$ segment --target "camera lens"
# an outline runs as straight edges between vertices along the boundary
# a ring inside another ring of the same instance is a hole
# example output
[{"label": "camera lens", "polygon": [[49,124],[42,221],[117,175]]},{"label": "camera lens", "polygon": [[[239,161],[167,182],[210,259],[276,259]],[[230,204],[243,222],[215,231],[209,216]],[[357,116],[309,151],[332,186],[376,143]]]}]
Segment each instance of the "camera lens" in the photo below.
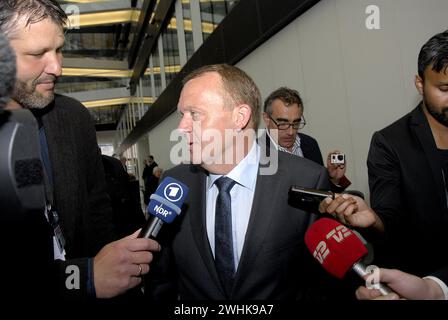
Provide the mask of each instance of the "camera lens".
[{"label": "camera lens", "polygon": [[342,161],[344,157],[342,156],[344,155],[339,154],[337,157],[338,160],[341,161]]}]

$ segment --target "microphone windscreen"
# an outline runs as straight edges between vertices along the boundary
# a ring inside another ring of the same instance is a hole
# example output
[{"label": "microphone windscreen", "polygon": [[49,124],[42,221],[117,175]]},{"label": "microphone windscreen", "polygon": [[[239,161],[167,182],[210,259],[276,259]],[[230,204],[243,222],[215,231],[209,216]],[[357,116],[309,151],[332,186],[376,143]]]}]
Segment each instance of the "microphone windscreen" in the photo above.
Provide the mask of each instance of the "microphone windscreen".
[{"label": "microphone windscreen", "polygon": [[171,177],[165,177],[158,187],[155,193],[150,196],[150,202],[147,209],[148,214],[156,217],[167,223],[171,223],[176,216],[180,214],[183,203],[188,193],[189,188],[184,184]]},{"label": "microphone windscreen", "polygon": [[350,229],[334,220],[327,218],[321,218],[314,223],[307,231],[305,235],[305,242],[309,250],[313,256],[323,267],[329,273],[338,278],[342,279],[345,275],[353,266],[357,262],[368,253],[367,249],[360,239]]},{"label": "microphone windscreen", "polygon": [[7,39],[4,35],[0,34],[0,109],[4,108],[9,99],[9,97],[12,93],[15,84],[16,70],[16,60],[15,55]]},{"label": "microphone windscreen", "polygon": [[44,175],[43,172],[43,168],[41,160],[37,158],[32,158],[30,159],[21,159],[16,161],[14,167],[16,183],[18,188],[22,188],[42,184]]}]

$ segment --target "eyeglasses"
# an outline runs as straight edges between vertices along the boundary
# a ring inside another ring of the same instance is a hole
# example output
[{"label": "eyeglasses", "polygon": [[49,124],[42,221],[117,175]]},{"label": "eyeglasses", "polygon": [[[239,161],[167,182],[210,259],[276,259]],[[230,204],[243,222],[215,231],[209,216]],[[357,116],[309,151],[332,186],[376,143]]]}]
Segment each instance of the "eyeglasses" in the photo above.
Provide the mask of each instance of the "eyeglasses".
[{"label": "eyeglasses", "polygon": [[269,117],[274,123],[278,128],[280,130],[286,130],[290,128],[288,127],[292,127],[295,130],[301,129],[306,125],[306,121],[304,116],[302,115],[299,122],[291,122],[293,123],[287,122],[282,122],[278,123],[276,120],[275,121],[269,113],[268,115]]}]

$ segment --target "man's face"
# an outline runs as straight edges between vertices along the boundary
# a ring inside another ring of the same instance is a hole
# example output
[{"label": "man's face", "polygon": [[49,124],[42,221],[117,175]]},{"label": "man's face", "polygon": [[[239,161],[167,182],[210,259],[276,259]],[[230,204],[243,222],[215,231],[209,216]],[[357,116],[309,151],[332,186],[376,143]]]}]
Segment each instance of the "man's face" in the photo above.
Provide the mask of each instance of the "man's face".
[{"label": "man's face", "polygon": [[424,73],[424,80],[417,76],[416,79],[416,86],[418,90],[423,97],[423,101],[428,111],[432,116],[435,119],[441,124],[446,127],[448,127],[448,70],[443,70],[439,73],[432,70],[432,66],[428,66]]},{"label": "man's face", "polygon": [[187,82],[181,92],[178,104],[178,110],[182,117],[178,126],[178,129],[186,134],[188,138],[191,162],[195,164],[200,164],[205,168],[209,170],[209,165],[222,163],[225,153],[232,151],[233,140],[225,139],[225,129],[236,130],[233,115],[233,111],[225,105],[226,101],[223,96],[223,91],[220,76],[214,72],[209,72]]},{"label": "man's face", "polygon": [[64,44],[64,36],[62,28],[56,24],[50,19],[46,19],[36,23],[26,26],[26,20],[23,18],[18,20],[18,30],[11,40],[11,45],[15,51],[17,58],[17,80],[15,89],[12,98],[14,102],[25,108],[43,108],[53,101],[54,97],[54,89],[56,80],[62,73],[62,57],[61,50]]},{"label": "man's face", "polygon": [[[293,104],[288,106],[282,101],[280,99],[276,99],[271,103],[272,112],[271,119],[267,113],[263,114],[264,121],[268,130],[270,131],[279,129],[275,123],[279,124],[284,123],[299,123],[303,112],[303,108],[297,104]],[[278,141],[277,141],[279,145],[290,150],[293,146],[297,135],[297,129],[295,129],[290,125],[289,128],[285,130],[278,130]],[[275,134],[271,136],[275,136]]]}]

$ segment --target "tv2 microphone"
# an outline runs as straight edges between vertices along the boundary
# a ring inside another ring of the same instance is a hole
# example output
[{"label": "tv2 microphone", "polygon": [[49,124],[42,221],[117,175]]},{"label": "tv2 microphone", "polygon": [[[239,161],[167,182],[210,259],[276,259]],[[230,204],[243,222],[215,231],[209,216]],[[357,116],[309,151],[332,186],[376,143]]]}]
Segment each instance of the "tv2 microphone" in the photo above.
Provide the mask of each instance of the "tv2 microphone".
[{"label": "tv2 microphone", "polygon": [[139,234],[138,238],[148,238],[155,239],[164,223],[171,223],[181,212],[182,205],[188,193],[189,188],[184,184],[171,177],[165,177],[158,187],[155,193],[150,196],[150,202],[148,205],[147,210],[149,217],[146,224]]},{"label": "tv2 microphone", "polygon": [[[368,250],[359,238],[352,230],[332,219],[326,218],[321,218],[311,225],[305,235],[305,242],[309,250],[313,256],[323,267],[328,272],[341,280],[350,269],[356,272],[359,276],[364,277],[370,274],[361,259],[368,254]],[[375,283],[375,287],[380,291],[382,295],[386,295],[392,292],[386,285],[379,283]]]}]

